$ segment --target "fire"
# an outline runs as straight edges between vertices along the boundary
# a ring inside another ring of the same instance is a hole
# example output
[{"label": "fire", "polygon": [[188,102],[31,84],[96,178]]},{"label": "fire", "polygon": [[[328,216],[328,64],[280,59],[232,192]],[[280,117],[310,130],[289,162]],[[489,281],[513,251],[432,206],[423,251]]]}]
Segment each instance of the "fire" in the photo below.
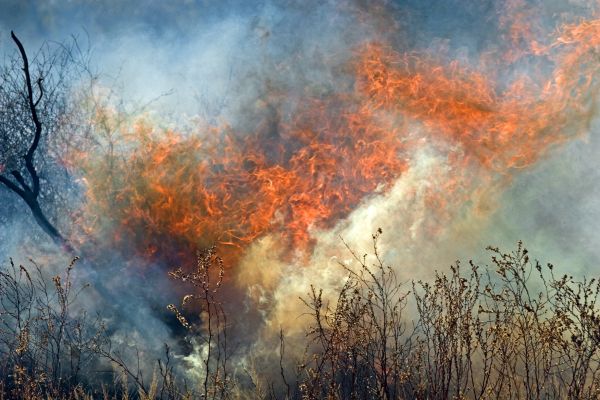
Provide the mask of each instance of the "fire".
[{"label": "fire", "polygon": [[[140,124],[128,135],[128,149],[135,148],[121,164],[115,164],[113,174],[119,178],[111,200],[109,192],[96,192],[94,182],[89,184],[90,196],[99,215],[110,215],[118,224],[119,239],[124,236],[137,241],[138,248],[150,253],[168,253],[176,249],[184,251],[217,243],[229,247],[228,254],[234,254],[265,233],[272,232],[280,235],[282,244],[301,251],[311,247],[310,229],[327,229],[349,213],[364,197],[393,182],[407,167],[402,157],[403,143],[395,129],[382,123],[369,107],[360,108],[353,98],[336,98],[312,101],[289,122],[280,126],[278,135],[265,138],[265,131],[242,136],[225,129],[214,129],[205,135],[173,132],[155,132],[151,126]],[[266,143],[271,150],[271,154],[264,153]]]},{"label": "fire", "polygon": [[533,41],[531,31],[523,27],[511,27],[513,41],[531,40],[521,53],[499,58],[497,68],[512,68],[512,62],[549,63],[553,70],[539,78],[521,74],[505,80],[498,71],[489,72],[489,56],[478,68],[422,53],[402,53],[385,44],[369,43],[361,45],[351,63],[354,73],[355,88],[349,92],[303,98],[290,116],[281,119],[275,128],[259,128],[253,132],[236,132],[228,126],[193,132],[164,131],[146,123],[138,123],[123,136],[122,154],[103,164],[86,152],[72,164],[81,166],[88,183],[88,214],[92,225],[100,225],[108,220],[117,235],[116,239],[134,243],[139,251],[150,256],[181,253],[215,244],[228,247],[225,253],[233,262],[251,242],[267,234],[278,235],[281,245],[301,253],[311,249],[313,230],[329,229],[352,212],[360,202],[373,193],[387,190],[409,168],[410,156],[424,140],[446,153],[450,167],[458,170],[473,169],[474,174],[456,174],[461,177],[432,192],[427,201],[432,213],[448,219],[445,197],[470,195],[479,190],[478,184],[508,177],[514,170],[533,164],[553,146],[586,131],[595,110],[597,70],[596,54],[600,43],[600,21],[589,21],[563,28],[556,39],[544,45]]},{"label": "fire", "polygon": [[567,53],[550,80],[541,85],[524,76],[518,78],[503,91],[484,74],[462,67],[455,62],[445,65],[436,62],[429,57],[412,54],[399,54],[388,48],[378,45],[371,45],[362,51],[359,67],[361,90],[370,97],[376,108],[387,110],[419,122],[424,125],[433,138],[459,144],[466,153],[465,161],[472,160],[495,172],[506,173],[512,168],[522,168],[532,164],[551,146],[584,131],[591,115],[591,107],[580,107],[592,83],[586,80],[578,83],[579,78],[591,79],[596,71],[595,66],[583,71],[575,69],[589,54],[578,47]]}]

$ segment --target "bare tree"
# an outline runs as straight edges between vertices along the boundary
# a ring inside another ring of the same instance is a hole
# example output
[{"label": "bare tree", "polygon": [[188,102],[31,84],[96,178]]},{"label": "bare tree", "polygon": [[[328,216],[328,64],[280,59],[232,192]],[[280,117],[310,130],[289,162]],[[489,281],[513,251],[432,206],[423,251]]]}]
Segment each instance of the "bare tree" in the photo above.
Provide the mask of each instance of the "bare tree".
[{"label": "bare tree", "polygon": [[41,153],[48,153],[47,138],[60,128],[67,106],[68,91],[73,64],[71,49],[67,46],[59,45],[55,48],[46,44],[38,51],[30,62],[23,45],[13,31],[11,36],[18,49],[18,54],[12,55],[0,70],[0,184],[17,195],[27,204],[38,226],[57,243],[67,250],[73,249],[44,211],[40,202],[49,193],[42,188],[46,180],[39,173],[47,164],[48,157],[42,157]]}]

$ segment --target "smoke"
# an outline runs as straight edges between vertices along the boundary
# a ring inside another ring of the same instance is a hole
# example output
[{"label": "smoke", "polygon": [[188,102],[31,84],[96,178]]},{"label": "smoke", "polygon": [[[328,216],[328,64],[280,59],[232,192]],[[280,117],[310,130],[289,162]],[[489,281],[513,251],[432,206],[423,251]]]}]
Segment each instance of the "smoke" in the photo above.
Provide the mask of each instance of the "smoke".
[{"label": "smoke", "polygon": [[[346,277],[338,262],[351,263],[349,248],[361,254],[372,251],[371,233],[383,228],[379,251],[403,281],[426,278],[456,259],[483,258],[481,251],[487,244],[510,246],[519,239],[556,264],[565,263],[573,273],[592,273],[599,257],[594,222],[599,211],[595,154],[599,145],[596,137],[597,51],[600,38],[594,7],[584,2],[467,1],[347,2],[204,2],[167,5],[154,3],[138,6],[109,1],[89,3],[5,4],[10,12],[0,19],[0,32],[23,31],[23,41],[34,48],[43,39],[59,40],[74,31],[82,38],[88,36],[93,50],[92,62],[102,73],[99,86],[112,88],[123,102],[102,108],[114,121],[127,114],[117,131],[116,170],[108,174],[105,142],[66,156],[72,177],[81,183],[82,204],[73,204],[73,215],[85,234],[74,235],[87,254],[77,278],[92,282],[96,291],[84,300],[83,308],[108,311],[106,322],[115,341],[145,347],[147,360],[155,359],[166,340],[194,366],[205,349],[179,349],[177,321],[164,308],[188,290],[166,279],[166,271],[193,261],[195,249],[216,243],[228,264],[226,298],[241,350],[235,359],[241,364],[251,357],[272,357],[279,329],[298,339],[303,335],[302,298],[313,283],[333,294]],[[3,201],[2,255],[41,256],[57,269],[65,257],[47,257],[48,245],[20,245],[35,229],[14,212],[18,203]]]}]

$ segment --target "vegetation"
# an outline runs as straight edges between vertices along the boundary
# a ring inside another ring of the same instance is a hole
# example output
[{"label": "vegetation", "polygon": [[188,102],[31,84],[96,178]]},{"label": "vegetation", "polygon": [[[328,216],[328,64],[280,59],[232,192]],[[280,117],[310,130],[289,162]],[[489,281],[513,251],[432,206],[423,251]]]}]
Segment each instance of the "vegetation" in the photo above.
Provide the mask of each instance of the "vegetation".
[{"label": "vegetation", "polygon": [[[130,355],[115,342],[109,320],[103,315],[88,315],[80,299],[85,291],[104,288],[76,284],[72,274],[77,266],[76,258],[59,274],[53,276],[33,261],[23,266],[11,261],[0,267],[0,399],[216,399],[499,399],[600,399],[600,281],[555,274],[554,267],[532,260],[521,242],[509,253],[490,246],[491,266],[483,268],[470,261],[466,267],[458,262],[429,281],[401,282],[392,267],[385,263],[378,248],[381,229],[373,237],[373,253],[361,256],[347,245],[355,263],[338,265],[348,278],[341,283],[334,298],[327,297],[321,288],[311,285],[302,301],[309,319],[304,343],[290,342],[280,330],[278,352],[278,374],[262,374],[244,364],[243,356],[233,362],[231,332],[238,327],[230,325],[221,291],[225,274],[224,262],[214,248],[199,253],[195,265],[170,271],[169,276],[190,290],[178,304],[165,305],[181,327],[186,344],[201,358],[197,364],[184,363],[165,343],[164,355],[149,367],[136,349]],[[26,205],[40,228],[64,249],[75,252],[52,219],[52,186],[52,143],[65,125],[86,117],[67,112],[76,69],[86,72],[85,64],[75,65],[76,43],[44,48],[30,61],[18,37],[11,35],[18,50],[0,70],[0,185]],[[116,137],[125,118],[105,112],[102,99],[82,97],[97,116],[99,137],[97,149],[106,147],[106,171],[113,173]],[[306,349],[298,360],[286,350],[291,344]],[[101,189],[111,200],[117,194],[109,180]],[[78,144],[63,138],[72,147]],[[187,207],[177,207],[185,215]],[[107,209],[116,204],[108,200]]]},{"label": "vegetation", "polygon": [[[192,342],[204,349],[197,382],[185,381],[177,376],[171,351],[166,346],[164,358],[158,361],[151,377],[145,376],[139,365],[130,366],[112,344],[100,317],[92,318],[76,306],[78,295],[88,287],[74,288],[71,277],[75,261],[61,275],[48,278],[40,266],[18,266],[11,262],[0,272],[0,390],[1,398],[22,399],[51,398],[74,399],[95,398],[118,399],[264,398],[304,399],[597,399],[600,393],[600,308],[597,303],[600,285],[596,279],[577,280],[567,275],[557,276],[552,265],[543,266],[530,258],[527,250],[520,242],[514,251],[506,253],[490,246],[492,266],[484,269],[471,262],[466,268],[457,262],[446,273],[438,272],[432,282],[400,283],[393,269],[383,263],[376,244],[381,230],[373,238],[373,254],[361,256],[351,250],[357,268],[341,265],[348,277],[333,300],[324,298],[323,291],[313,285],[304,301],[311,319],[306,329],[305,358],[294,361],[286,358],[284,332],[280,338],[280,377],[261,377],[265,382],[241,382],[233,372],[227,334],[230,330],[219,294],[224,274],[223,262],[212,249],[199,254],[196,266],[190,273],[179,268],[169,274],[194,290],[183,298],[181,307],[168,305]],[[99,379],[84,373],[93,365],[112,365],[110,378]],[[290,363],[297,366],[292,372],[283,367]]]},{"label": "vegetation", "polygon": [[0,66],[0,155],[0,186],[18,196],[27,206],[38,226],[59,245],[72,252],[71,246],[52,221],[48,210],[43,210],[59,200],[61,195],[50,171],[57,164],[53,158],[52,140],[59,132],[62,126],[68,123],[69,99],[70,91],[83,67],[75,55],[80,51],[76,41],[56,45],[44,44],[30,61],[23,45],[13,31],[10,36],[18,49],[18,54],[13,54],[4,65]]},{"label": "vegetation", "polygon": [[[471,261],[466,272],[459,262],[453,265],[448,273],[437,273],[433,282],[413,282],[410,293],[401,289],[393,269],[384,265],[377,251],[375,235],[375,263],[370,265],[353,253],[360,266],[359,270],[348,270],[350,278],[340,292],[334,308],[325,308],[321,293],[313,289],[309,303],[314,322],[309,332],[320,350],[308,366],[303,366],[305,377],[300,385],[304,398],[455,399],[594,399],[600,395],[599,359],[600,351],[600,309],[597,304],[600,285],[595,279],[579,281],[570,276],[555,277],[552,265],[543,266],[529,258],[527,249],[520,242],[515,251],[508,253],[490,247],[493,269],[483,270]],[[414,302],[417,314],[411,318],[405,311],[408,300]]]}]

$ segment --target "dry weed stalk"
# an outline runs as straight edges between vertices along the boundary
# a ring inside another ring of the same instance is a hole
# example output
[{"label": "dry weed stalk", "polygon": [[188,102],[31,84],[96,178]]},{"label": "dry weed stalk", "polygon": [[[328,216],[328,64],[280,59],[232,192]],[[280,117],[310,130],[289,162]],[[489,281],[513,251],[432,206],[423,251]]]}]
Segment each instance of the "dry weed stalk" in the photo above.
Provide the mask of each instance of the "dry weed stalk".
[{"label": "dry weed stalk", "polygon": [[[600,310],[597,304],[600,286],[596,279],[577,280],[570,276],[555,277],[552,265],[543,266],[529,257],[527,250],[520,241],[515,251],[506,254],[491,246],[492,266],[483,273],[472,261],[466,274],[459,262],[450,267],[450,273],[437,273],[433,282],[412,282],[412,294],[402,290],[392,269],[384,266],[377,247],[380,230],[373,237],[373,265],[367,265],[367,256],[359,257],[351,251],[359,266],[357,270],[341,265],[350,274],[333,305],[328,305],[321,291],[312,287],[308,300],[304,300],[313,319],[308,334],[312,355],[302,364],[305,379],[299,384],[304,399],[335,399],[358,398],[393,399],[597,399],[600,393]],[[408,302],[414,302],[417,314],[411,318],[401,314]]]},{"label": "dry weed stalk", "polygon": [[30,260],[30,266],[16,265],[11,259],[8,266],[0,267],[0,373],[3,377],[0,389],[1,396],[30,399],[62,396],[80,383],[83,379],[82,372],[88,365],[93,357],[92,344],[98,337],[99,333],[97,326],[84,311],[75,312],[71,309],[80,294],[89,285],[73,288],[72,275],[77,259],[74,259],[61,275],[56,275],[49,281],[40,266]]},{"label": "dry weed stalk", "polygon": [[[222,304],[218,298],[218,292],[222,284],[224,275],[224,267],[222,259],[217,255],[214,247],[198,254],[195,269],[191,272],[186,272],[179,268],[169,273],[171,277],[194,287],[194,292],[183,296],[180,308],[172,303],[166,307],[175,314],[180,324],[190,332],[189,336],[194,344],[204,350],[199,356],[203,367],[199,393],[201,398],[218,400],[230,398],[232,383],[229,374],[228,363],[229,359],[227,338],[227,319]],[[199,312],[200,324],[193,324],[188,321],[181,310],[185,308]]]},{"label": "dry weed stalk", "polygon": [[[279,363],[280,378],[263,376],[252,364],[246,367],[248,388],[242,387],[231,370],[227,320],[219,295],[224,273],[223,263],[213,248],[200,254],[191,273],[178,268],[169,276],[190,286],[195,290],[182,298],[181,305],[167,306],[187,332],[187,339],[198,348],[200,382],[190,387],[176,375],[171,349],[165,345],[165,356],[155,366],[150,377],[143,373],[138,353],[137,366],[113,348],[105,329],[83,314],[71,312],[72,306],[82,288],[74,289],[71,274],[74,262],[61,275],[48,279],[34,262],[28,267],[12,264],[0,269],[0,399],[162,399],[166,400],[258,398],[271,399],[584,399],[600,399],[600,282],[595,278],[578,280],[569,275],[556,276],[553,266],[532,261],[522,242],[509,254],[490,246],[492,265],[484,269],[471,262],[466,269],[457,261],[447,273],[437,272],[432,282],[417,281],[408,286],[399,281],[393,269],[383,262],[378,246],[381,229],[373,237],[373,254],[361,256],[348,247],[355,264],[339,264],[348,276],[331,302],[321,290],[313,286],[304,302],[311,317],[304,360],[289,360],[284,333],[280,330]],[[114,366],[115,376],[112,388],[103,381],[88,381],[83,371],[99,360],[107,360]],[[285,366],[296,363],[296,378]]]}]

